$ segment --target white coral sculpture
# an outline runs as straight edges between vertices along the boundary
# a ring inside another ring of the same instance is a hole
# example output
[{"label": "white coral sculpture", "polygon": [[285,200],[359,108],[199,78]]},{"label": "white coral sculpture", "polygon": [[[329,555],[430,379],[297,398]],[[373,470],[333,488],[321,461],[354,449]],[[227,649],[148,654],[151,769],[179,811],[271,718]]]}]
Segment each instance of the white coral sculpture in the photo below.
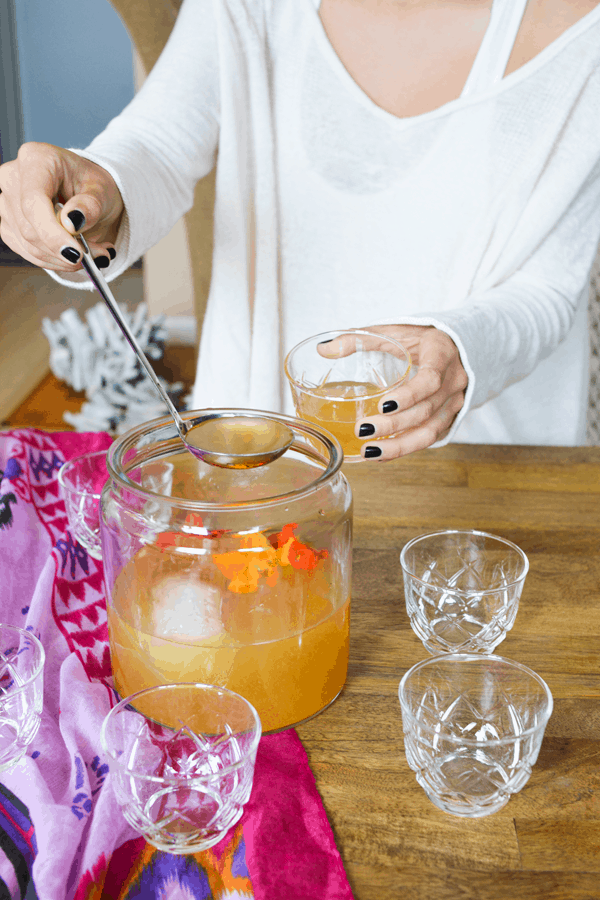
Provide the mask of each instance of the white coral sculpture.
[{"label": "white coral sculpture", "polygon": [[[86,399],[79,413],[64,412],[63,419],[80,431],[107,431],[114,434],[121,434],[135,426],[166,413],[167,409],[104,303],[100,302],[86,312],[84,323],[75,309],[66,309],[55,322],[45,317],[42,323],[42,329],[50,344],[50,367],[55,376],[77,391],[85,391]],[[146,304],[141,302],[133,312],[123,309],[123,316],[149,360],[157,360],[162,357],[167,334],[163,316],[149,318]],[[184,387],[180,382],[170,385],[160,379],[175,404]]]}]

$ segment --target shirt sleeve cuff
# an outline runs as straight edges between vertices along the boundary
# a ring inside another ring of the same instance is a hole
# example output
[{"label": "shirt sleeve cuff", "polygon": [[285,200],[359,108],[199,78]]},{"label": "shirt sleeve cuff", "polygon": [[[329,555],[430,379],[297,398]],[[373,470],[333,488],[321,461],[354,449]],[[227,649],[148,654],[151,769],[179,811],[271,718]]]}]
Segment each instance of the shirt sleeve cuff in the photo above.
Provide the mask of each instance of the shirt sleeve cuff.
[{"label": "shirt sleeve cuff", "polygon": [[[128,211],[128,202],[127,189],[118,170],[100,156],[86,151],[71,149],[72,152],[95,163],[108,171],[114,180],[121,194],[124,205],[124,211],[115,245],[116,256],[107,269],[103,271],[103,276],[108,283],[123,274],[135,261],[138,257],[132,247],[130,221]],[[56,281],[66,287],[88,290],[95,289],[84,270],[79,270],[71,275],[57,272],[48,269],[44,270]]]}]

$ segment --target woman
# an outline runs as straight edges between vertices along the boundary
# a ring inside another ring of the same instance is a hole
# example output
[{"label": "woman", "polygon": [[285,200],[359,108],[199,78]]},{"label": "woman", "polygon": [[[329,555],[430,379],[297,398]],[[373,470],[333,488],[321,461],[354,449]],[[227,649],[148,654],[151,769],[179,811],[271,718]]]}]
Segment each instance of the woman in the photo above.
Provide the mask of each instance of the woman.
[{"label": "woman", "polygon": [[[406,344],[419,368],[415,379],[383,399],[379,415],[356,424],[366,458],[390,459],[444,441],[556,444],[584,443],[587,390],[586,284],[600,234],[600,136],[596,127],[600,95],[600,12],[595,0],[529,0],[481,0],[414,0],[216,0],[185,0],[169,43],[139,95],[83,154],[39,144],[24,145],[17,160],[0,167],[1,236],[14,250],[68,282],[82,282],[75,230],[84,230],[99,264],[116,276],[167,231],[192,202],[194,183],[217,163],[214,257],[210,299],[203,330],[193,405],[230,405],[289,411],[282,361],[286,352],[303,337],[333,328],[378,327]],[[58,226],[52,207],[57,198],[65,203]]]}]

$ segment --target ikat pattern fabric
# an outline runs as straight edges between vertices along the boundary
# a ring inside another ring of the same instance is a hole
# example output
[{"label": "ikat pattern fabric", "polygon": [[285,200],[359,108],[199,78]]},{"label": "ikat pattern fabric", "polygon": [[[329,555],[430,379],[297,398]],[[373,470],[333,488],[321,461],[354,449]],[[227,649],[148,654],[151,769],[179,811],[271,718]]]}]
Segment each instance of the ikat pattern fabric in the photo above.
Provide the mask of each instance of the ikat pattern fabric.
[{"label": "ikat pattern fabric", "polygon": [[157,851],[136,834],[123,818],[111,788],[109,763],[102,755],[99,743],[100,725],[116,699],[112,684],[102,564],[89,556],[71,536],[56,474],[64,461],[85,452],[108,448],[112,439],[106,434],[48,434],[30,428],[0,434],[0,621],[32,630],[45,647],[44,706],[40,729],[24,759],[0,775],[0,900],[229,900],[352,900],[352,894],[303,746],[294,730],[262,737],[258,752],[253,792],[242,819],[218,845],[202,853],[181,857]]}]

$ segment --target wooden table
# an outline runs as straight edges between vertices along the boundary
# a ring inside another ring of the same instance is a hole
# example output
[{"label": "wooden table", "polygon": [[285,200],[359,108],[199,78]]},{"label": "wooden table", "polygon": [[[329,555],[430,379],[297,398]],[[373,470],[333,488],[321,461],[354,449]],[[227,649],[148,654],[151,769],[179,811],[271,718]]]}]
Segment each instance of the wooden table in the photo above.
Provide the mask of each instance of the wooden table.
[{"label": "wooden table", "polygon": [[[530,448],[454,445],[393,462],[344,466],[355,497],[354,579],[349,676],[345,689],[330,709],[298,729],[309,756],[357,900],[498,900],[599,900],[600,888],[600,448]],[[406,669],[428,655],[410,628],[404,604],[399,554],[404,542],[417,534],[450,527],[482,529],[512,539],[528,554],[530,566],[514,628],[496,652],[530,666],[547,681],[556,702],[530,782],[498,814],[476,820],[464,820],[441,812],[428,800],[405,761],[397,687]]]},{"label": "wooden table", "polygon": [[[527,448],[454,445],[393,462],[344,466],[355,497],[354,580],[349,674],[346,688],[330,709],[298,729],[309,756],[357,900],[600,900],[600,448]],[[397,688],[404,671],[427,654],[411,630],[405,610],[399,556],[403,544],[414,535],[448,527],[483,529],[516,541],[529,556],[530,566],[515,626],[496,652],[529,665],[547,680],[556,702],[530,782],[498,814],[478,820],[465,820],[444,814],[429,802],[405,760]],[[4,426],[63,429],[62,410],[79,408],[82,400],[50,376]],[[190,352],[175,351],[173,368],[165,377],[180,377],[182,362],[192,369]]]}]

